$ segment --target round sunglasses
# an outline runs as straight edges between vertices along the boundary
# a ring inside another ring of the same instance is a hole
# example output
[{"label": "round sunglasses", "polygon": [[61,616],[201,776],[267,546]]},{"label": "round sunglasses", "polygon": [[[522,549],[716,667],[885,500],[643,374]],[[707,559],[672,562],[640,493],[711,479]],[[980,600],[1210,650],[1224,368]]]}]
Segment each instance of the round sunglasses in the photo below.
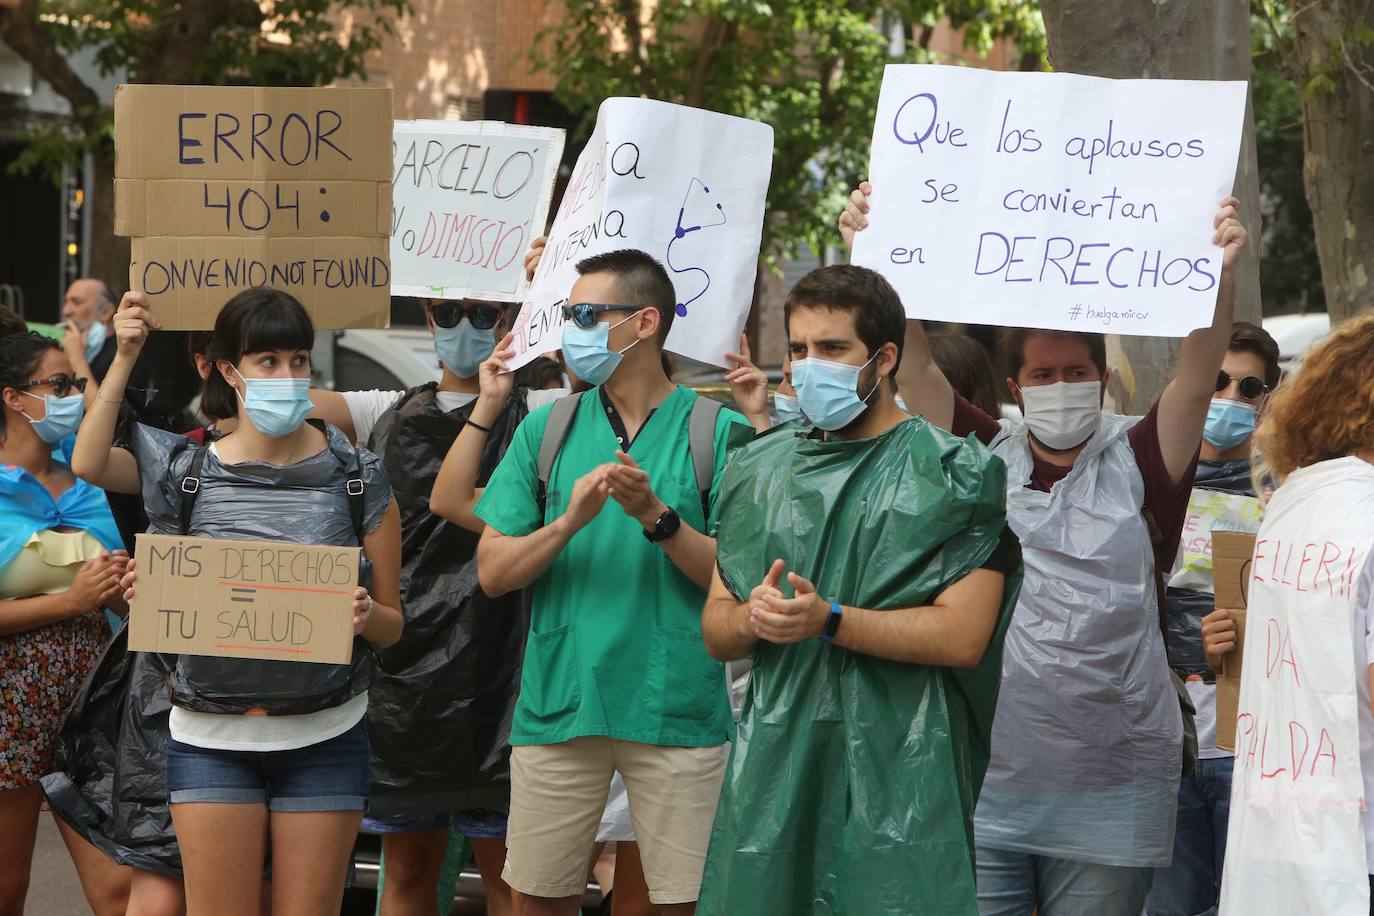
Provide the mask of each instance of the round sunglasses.
[{"label": "round sunglasses", "polygon": [[643,310],[642,306],[635,304],[616,304],[582,302],[570,304],[564,304],[562,308],[563,317],[566,322],[571,322],[581,329],[588,330],[596,326],[600,314],[609,311],[632,311]]},{"label": "round sunglasses", "polygon": [[455,328],[465,316],[475,330],[488,330],[495,327],[501,316],[502,310],[499,306],[482,304],[465,306],[454,303],[438,303],[430,306],[430,313],[436,326],[447,329]]},{"label": "round sunglasses", "polygon": [[1267,385],[1260,378],[1252,376],[1236,379],[1223,370],[1219,370],[1215,389],[1218,393],[1226,391],[1234,380],[1238,384],[1240,393],[1244,398],[1253,400],[1260,397],[1269,390]]}]

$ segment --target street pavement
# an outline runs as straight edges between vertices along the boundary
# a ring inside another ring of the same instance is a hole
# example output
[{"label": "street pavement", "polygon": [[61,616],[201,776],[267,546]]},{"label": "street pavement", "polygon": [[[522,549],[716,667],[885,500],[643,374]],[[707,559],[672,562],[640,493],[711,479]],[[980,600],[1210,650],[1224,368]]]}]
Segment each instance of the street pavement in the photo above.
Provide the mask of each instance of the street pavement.
[{"label": "street pavement", "polygon": [[51,814],[45,811],[41,814],[25,912],[26,916],[81,916],[90,912],[81,889],[75,869]]}]

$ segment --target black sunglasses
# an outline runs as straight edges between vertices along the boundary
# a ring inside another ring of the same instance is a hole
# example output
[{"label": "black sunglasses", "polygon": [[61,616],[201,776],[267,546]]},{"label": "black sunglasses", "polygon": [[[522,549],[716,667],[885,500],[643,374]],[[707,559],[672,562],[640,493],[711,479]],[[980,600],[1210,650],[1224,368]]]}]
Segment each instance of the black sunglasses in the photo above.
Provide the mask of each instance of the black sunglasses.
[{"label": "black sunglasses", "polygon": [[1238,382],[1240,395],[1247,399],[1257,399],[1268,391],[1268,387],[1259,377],[1251,376],[1235,379],[1222,369],[1218,373],[1215,390],[1219,393],[1228,389],[1233,380]]},{"label": "black sunglasses", "polygon": [[58,374],[45,379],[37,379],[31,380],[25,385],[19,386],[20,390],[26,390],[33,387],[46,386],[52,386],[58,397],[66,397],[73,389],[83,394],[88,381],[85,377],[77,378],[63,374]]},{"label": "black sunglasses", "polygon": [[598,315],[607,311],[631,311],[642,310],[641,306],[633,304],[613,304],[582,302],[571,304],[564,304],[562,308],[564,320],[573,322],[577,327],[585,330],[593,328],[598,322]]},{"label": "black sunglasses", "polygon": [[454,303],[443,303],[430,306],[430,313],[436,326],[447,329],[456,327],[463,317],[467,317],[472,327],[478,330],[488,330],[495,327],[501,316],[502,310],[499,306],[489,305],[478,305],[464,306]]}]

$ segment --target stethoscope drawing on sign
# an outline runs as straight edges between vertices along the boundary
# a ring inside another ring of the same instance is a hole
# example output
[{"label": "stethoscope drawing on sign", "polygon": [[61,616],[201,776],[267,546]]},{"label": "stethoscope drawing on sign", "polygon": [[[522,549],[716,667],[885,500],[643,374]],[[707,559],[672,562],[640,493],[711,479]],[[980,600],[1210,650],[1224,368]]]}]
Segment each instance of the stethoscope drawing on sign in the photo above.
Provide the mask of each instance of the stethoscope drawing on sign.
[{"label": "stethoscope drawing on sign", "polygon": [[674,235],[668,244],[665,258],[668,268],[675,274],[694,273],[701,273],[703,284],[701,290],[691,297],[677,303],[675,310],[678,316],[685,316],[689,305],[701,298],[710,289],[711,279],[709,272],[701,267],[678,267],[674,265],[672,257],[673,244],[691,233],[707,228],[723,225],[727,222],[721,203],[716,203],[715,208],[719,215],[719,220],[715,222],[689,226],[683,225],[687,203],[696,187],[700,186],[703,193],[709,195],[710,189],[699,178],[692,178],[679,209]]}]

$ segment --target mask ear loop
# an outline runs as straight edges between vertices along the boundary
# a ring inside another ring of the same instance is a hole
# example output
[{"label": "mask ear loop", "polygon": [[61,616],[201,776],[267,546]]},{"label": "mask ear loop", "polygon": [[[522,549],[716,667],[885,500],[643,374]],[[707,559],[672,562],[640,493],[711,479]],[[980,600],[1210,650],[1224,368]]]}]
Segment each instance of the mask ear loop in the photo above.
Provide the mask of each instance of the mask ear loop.
[{"label": "mask ear loop", "polygon": [[[880,375],[875,381],[875,384],[868,394],[861,399],[866,405],[870,398],[875,394],[884,380]],[[870,365],[877,357],[881,350],[875,351],[868,361],[860,367],[860,373]]]},{"label": "mask ear loop", "polygon": [[[608,328],[608,333],[623,324],[643,313],[646,309],[642,308],[614,325]],[[640,342],[641,339],[637,337],[634,341],[622,350],[616,351],[619,355],[623,355]]]}]

